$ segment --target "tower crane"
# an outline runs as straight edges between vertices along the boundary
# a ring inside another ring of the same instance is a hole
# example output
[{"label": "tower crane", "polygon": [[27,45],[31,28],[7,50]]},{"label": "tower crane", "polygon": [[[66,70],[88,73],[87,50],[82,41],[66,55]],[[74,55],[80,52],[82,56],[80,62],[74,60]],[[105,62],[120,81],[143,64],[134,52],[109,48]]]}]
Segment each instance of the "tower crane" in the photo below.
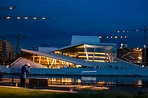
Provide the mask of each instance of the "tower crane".
[{"label": "tower crane", "polygon": [[20,44],[20,40],[21,38],[25,38],[27,36],[20,35],[20,33],[18,33],[17,37],[16,35],[17,40],[15,53],[16,57],[15,55],[16,60],[19,56],[19,52]]}]

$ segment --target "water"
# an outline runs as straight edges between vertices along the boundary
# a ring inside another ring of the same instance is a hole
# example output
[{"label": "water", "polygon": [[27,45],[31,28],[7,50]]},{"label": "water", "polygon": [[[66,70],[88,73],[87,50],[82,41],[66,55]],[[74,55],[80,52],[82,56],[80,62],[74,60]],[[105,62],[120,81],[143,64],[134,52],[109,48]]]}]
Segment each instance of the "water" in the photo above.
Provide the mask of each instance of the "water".
[{"label": "water", "polygon": [[[46,75],[42,76],[44,75],[28,75],[28,78],[48,78],[49,83],[52,84],[79,84],[88,85],[93,84],[91,85],[110,86],[130,86],[143,87],[147,87],[148,85],[148,77],[123,77],[115,76],[117,77],[111,76],[64,76]],[[19,78],[19,75],[14,75],[7,74],[3,75],[3,78]]]}]

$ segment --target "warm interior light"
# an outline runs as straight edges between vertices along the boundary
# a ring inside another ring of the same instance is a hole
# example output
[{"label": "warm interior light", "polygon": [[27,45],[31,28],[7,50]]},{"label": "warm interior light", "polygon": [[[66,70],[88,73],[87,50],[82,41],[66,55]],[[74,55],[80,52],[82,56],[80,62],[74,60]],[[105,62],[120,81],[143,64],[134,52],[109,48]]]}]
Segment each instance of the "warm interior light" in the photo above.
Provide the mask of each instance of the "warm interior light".
[{"label": "warm interior light", "polygon": [[[96,51],[95,54],[106,55],[104,54],[106,53],[97,52]],[[95,52],[86,52],[89,54],[94,54],[94,53]],[[77,52],[80,54],[85,54],[85,52]]]}]

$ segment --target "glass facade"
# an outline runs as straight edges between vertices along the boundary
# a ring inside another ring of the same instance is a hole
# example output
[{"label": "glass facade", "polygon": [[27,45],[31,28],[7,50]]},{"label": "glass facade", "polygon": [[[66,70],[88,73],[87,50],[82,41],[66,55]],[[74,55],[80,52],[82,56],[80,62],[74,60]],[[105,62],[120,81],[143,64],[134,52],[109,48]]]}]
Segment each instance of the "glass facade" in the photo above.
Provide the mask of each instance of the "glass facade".
[{"label": "glass facade", "polygon": [[73,68],[78,68],[79,66],[75,64],[68,62],[56,59],[44,56],[33,54],[23,51],[22,52],[22,57],[32,61],[39,64],[46,66],[48,68],[68,68],[66,67]]},{"label": "glass facade", "polygon": [[116,60],[117,52],[116,48],[117,50],[116,44],[80,44],[82,45],[78,45],[73,47],[66,48],[59,50],[58,50],[53,53],[60,54],[71,57],[85,60],[86,61],[101,62],[115,62]]},{"label": "glass facade", "polygon": [[[54,51],[55,54],[58,54],[71,57],[72,58],[82,59],[83,60],[93,62],[116,62],[116,44],[80,44],[75,46],[74,46],[61,49]],[[67,68],[65,67],[72,68],[86,68],[86,66],[84,65],[75,64],[70,62],[64,61],[41,55],[34,54],[30,52],[24,51],[22,51],[22,57],[32,61],[36,63],[38,63],[45,66],[49,68]]]}]

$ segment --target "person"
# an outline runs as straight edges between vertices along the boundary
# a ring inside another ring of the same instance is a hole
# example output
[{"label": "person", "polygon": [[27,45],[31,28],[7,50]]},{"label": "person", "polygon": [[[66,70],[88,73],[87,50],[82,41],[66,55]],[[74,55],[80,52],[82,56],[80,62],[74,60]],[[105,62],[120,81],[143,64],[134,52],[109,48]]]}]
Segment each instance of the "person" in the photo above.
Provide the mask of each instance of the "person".
[{"label": "person", "polygon": [[23,65],[21,69],[20,78],[20,86],[22,87],[26,87],[26,74],[29,73],[30,73],[30,64],[28,63],[24,65]]}]

